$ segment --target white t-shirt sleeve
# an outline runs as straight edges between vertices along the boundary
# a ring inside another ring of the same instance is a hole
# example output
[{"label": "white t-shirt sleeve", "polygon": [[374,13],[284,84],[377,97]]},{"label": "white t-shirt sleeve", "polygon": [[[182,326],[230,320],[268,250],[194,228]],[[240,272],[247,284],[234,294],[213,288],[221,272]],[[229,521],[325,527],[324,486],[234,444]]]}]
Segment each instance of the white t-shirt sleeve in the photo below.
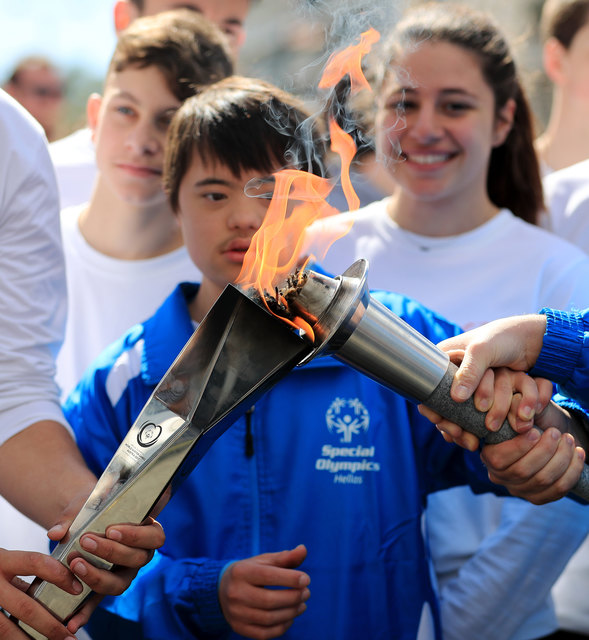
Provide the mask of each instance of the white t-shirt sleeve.
[{"label": "white t-shirt sleeve", "polygon": [[0,443],[40,419],[51,419],[67,425],[60,406],[58,387],[54,380],[56,355],[62,341],[67,307],[64,265],[59,228],[59,211],[54,174],[43,134],[31,117],[4,93],[0,93],[0,240]]}]

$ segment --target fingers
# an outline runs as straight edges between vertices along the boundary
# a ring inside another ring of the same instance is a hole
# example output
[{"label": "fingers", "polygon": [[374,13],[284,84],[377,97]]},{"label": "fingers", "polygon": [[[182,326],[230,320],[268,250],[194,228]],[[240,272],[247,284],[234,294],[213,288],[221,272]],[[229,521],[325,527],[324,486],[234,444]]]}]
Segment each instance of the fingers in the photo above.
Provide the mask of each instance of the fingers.
[{"label": "fingers", "polygon": [[[488,360],[484,353],[480,353],[476,344],[471,344],[468,349],[461,354],[462,360],[451,387],[451,397],[457,402],[463,402],[472,395],[482,380],[485,373],[489,367]],[[453,361],[460,356],[455,352],[451,352],[450,356]]]},{"label": "fingers", "polygon": [[482,395],[482,400],[479,396],[479,389],[475,393],[475,406],[480,411],[487,412],[485,419],[485,426],[490,431],[498,431],[507,416],[511,406],[513,397],[513,387],[511,378],[506,369],[499,369],[495,371],[487,370],[485,373],[481,382],[484,388]]},{"label": "fingers", "polygon": [[291,568],[296,568],[304,561],[307,555],[307,550],[305,546],[301,544],[293,549],[271,554],[265,554],[259,557],[264,561],[271,565],[280,567]]},{"label": "fingers", "polygon": [[11,581],[16,576],[35,576],[52,583],[71,594],[79,594],[82,590],[82,585],[59,561],[42,553],[19,551],[8,551],[0,548],[0,571],[3,578]]},{"label": "fingers", "polygon": [[81,537],[80,542],[83,549],[113,564],[136,569],[145,565],[151,559],[154,550],[161,547],[165,541],[165,535],[160,524],[150,518],[146,524],[138,525],[116,525],[108,528],[105,537],[89,533]]},{"label": "fingers", "polygon": [[[2,606],[7,612],[52,640],[60,640],[71,637],[71,633],[62,625],[40,604],[35,601],[24,592],[27,586],[23,581],[16,578],[17,575],[36,575],[40,578],[55,584],[69,593],[76,594],[82,592],[82,586],[60,562],[43,554],[31,552],[9,551],[0,549],[0,599]],[[19,639],[28,637],[19,630],[17,626],[4,615],[0,613],[0,638]]]},{"label": "fingers", "polygon": [[290,627],[294,618],[305,611],[310,592],[308,588],[311,579],[307,574],[294,568],[300,565],[306,556],[307,550],[302,544],[292,550],[264,554],[234,563],[227,568],[221,579],[219,589],[219,598],[222,610],[228,622],[236,633],[252,638],[261,639],[279,637]]},{"label": "fingers", "polygon": [[265,556],[271,554],[266,554],[255,558],[238,562],[231,566],[229,570],[235,580],[241,580],[257,586],[265,586],[282,587],[288,589],[301,589],[307,587],[310,583],[310,577],[305,572],[287,568],[283,568],[270,564],[266,562]]},{"label": "fingers", "polygon": [[[551,442],[544,441],[539,445],[542,434],[537,429],[533,429],[512,439],[499,444],[483,446],[481,457],[485,465],[496,474],[501,484],[506,481],[513,482],[522,481],[533,473],[537,472],[542,463],[539,458],[542,457],[544,465],[556,448],[551,446]],[[525,462],[518,468],[512,467],[522,460]],[[526,458],[529,453],[530,457]]]},{"label": "fingers", "polygon": [[125,568],[99,569],[81,557],[77,557],[71,561],[70,566],[71,571],[82,581],[95,592],[102,595],[120,595],[128,588],[137,573],[138,569]]},{"label": "fingers", "polygon": [[303,601],[291,607],[286,607],[282,609],[273,609],[267,610],[252,608],[237,613],[233,622],[229,621],[233,630],[240,635],[257,640],[265,640],[269,638],[277,638],[285,634],[292,625],[295,618],[305,612],[307,606]]},{"label": "fingers", "polygon": [[140,568],[149,562],[153,556],[153,550],[162,546],[165,540],[163,529],[159,523],[150,517],[141,525],[116,525],[108,528],[105,537],[89,533],[81,537],[80,544],[84,550],[114,565],[115,569],[109,571],[98,568],[82,557],[73,558],[70,564],[70,570],[95,592],[105,595],[119,595],[126,590]]},{"label": "fingers", "polygon": [[464,430],[456,424],[444,418],[424,405],[418,405],[418,411],[425,417],[433,423],[440,432],[446,442],[456,444],[470,451],[476,451],[479,445],[479,441],[476,436]]},{"label": "fingers", "polygon": [[[51,640],[62,640],[73,637],[71,633],[41,605],[25,594],[18,590],[18,596],[12,598],[2,590],[3,608],[12,615]],[[12,640],[28,640],[30,637],[22,632],[14,622],[0,612],[0,638]]]},{"label": "fingers", "polygon": [[530,428],[534,424],[536,417],[543,412],[550,402],[553,391],[553,385],[551,381],[540,378],[533,378],[524,373],[519,372],[514,374],[512,371],[513,386],[519,393],[514,396],[514,402],[510,410],[509,419],[511,426],[520,433]]},{"label": "fingers", "polygon": [[572,489],[578,480],[582,471],[585,454],[583,450],[574,446],[574,438],[569,434],[561,434],[556,428],[550,428],[541,434],[535,429],[510,441],[497,445],[489,445],[483,449],[482,457],[489,470],[489,476],[492,481],[506,486],[513,495],[525,498],[536,504],[540,504],[561,498]]},{"label": "fingers", "polygon": [[[228,621],[236,633],[252,638],[273,638],[282,635],[291,626],[294,619],[306,610],[306,602],[310,596],[310,590],[306,587],[298,588],[272,589],[249,583],[249,575],[242,576],[242,572],[249,573],[249,562],[236,562],[228,570],[234,573],[223,590],[221,599],[222,609]],[[308,582],[308,575],[305,580],[296,579],[297,584]]]},{"label": "fingers", "polygon": [[77,633],[79,629],[87,623],[90,617],[102,599],[102,595],[94,594],[88,598],[84,604],[67,623],[67,629],[73,634]]},{"label": "fingers", "polygon": [[304,601],[294,605],[294,606],[277,609],[266,610],[254,608],[250,608],[241,615],[240,620],[232,625],[233,630],[240,635],[258,640],[264,640],[281,636],[292,626],[294,619],[303,613],[307,607]]},{"label": "fingers", "polygon": [[62,513],[58,521],[51,527],[47,533],[48,537],[54,541],[60,541],[67,533],[72,523],[82,507],[93,487],[93,485],[75,495]]}]

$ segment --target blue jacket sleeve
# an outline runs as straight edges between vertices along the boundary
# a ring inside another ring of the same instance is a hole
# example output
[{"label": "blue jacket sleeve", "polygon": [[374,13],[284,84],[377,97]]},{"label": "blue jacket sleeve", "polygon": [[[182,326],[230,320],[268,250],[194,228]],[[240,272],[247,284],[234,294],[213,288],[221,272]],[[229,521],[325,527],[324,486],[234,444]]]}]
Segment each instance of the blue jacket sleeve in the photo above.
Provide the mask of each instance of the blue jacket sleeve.
[{"label": "blue jacket sleeve", "polygon": [[108,629],[121,627],[122,623],[117,623],[117,618],[136,623],[136,637],[188,639],[199,638],[211,640],[225,638],[231,631],[222,613],[217,596],[217,581],[226,561],[212,561],[208,559],[189,559],[176,560],[158,552],[150,563],[140,571],[128,590],[122,596],[105,598],[101,606],[115,616],[102,623],[100,617],[95,624],[91,622],[88,628],[93,637],[108,637]]},{"label": "blue jacket sleeve", "polygon": [[558,384],[560,395],[556,399],[559,403],[574,409],[583,409],[586,413],[589,409],[589,309],[579,312],[568,313],[561,311],[544,308],[540,313],[546,314],[547,324],[541,352],[531,374],[548,378]]}]

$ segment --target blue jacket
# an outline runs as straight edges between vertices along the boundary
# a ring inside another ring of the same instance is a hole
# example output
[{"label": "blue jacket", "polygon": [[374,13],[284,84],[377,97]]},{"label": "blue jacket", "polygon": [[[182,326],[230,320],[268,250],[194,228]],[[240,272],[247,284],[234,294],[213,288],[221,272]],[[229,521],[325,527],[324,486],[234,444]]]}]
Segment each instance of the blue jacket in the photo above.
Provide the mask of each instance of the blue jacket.
[{"label": "blue jacket", "polygon": [[555,398],[560,404],[575,408],[582,407],[585,411],[589,411],[589,309],[579,312],[565,312],[546,308],[541,311],[547,317],[547,325],[541,352],[531,374],[545,377],[557,383],[561,394]]},{"label": "blue jacket", "polygon": [[[323,357],[293,371],[258,402],[253,411],[236,422],[216,442],[158,518],[166,531],[166,544],[123,595],[102,605],[121,618],[111,618],[102,611],[88,626],[93,638],[234,638],[222,615],[217,597],[218,576],[227,562],[261,553],[279,551],[304,543],[309,553],[301,568],[312,577],[307,611],[297,618],[285,637],[298,639],[415,640],[418,628],[431,627],[430,638],[440,637],[437,606],[428,568],[427,553],[422,535],[421,518],[428,493],[467,482],[477,491],[494,490],[477,455],[445,443],[433,425],[421,417],[414,405],[332,358]],[[92,470],[100,475],[152,391],[194,329],[186,306],[197,290],[197,285],[181,284],[151,319],[132,329],[98,359],[66,403],[65,412],[76,433],[80,449]],[[435,343],[459,330],[403,296],[382,293],[374,296]]]}]

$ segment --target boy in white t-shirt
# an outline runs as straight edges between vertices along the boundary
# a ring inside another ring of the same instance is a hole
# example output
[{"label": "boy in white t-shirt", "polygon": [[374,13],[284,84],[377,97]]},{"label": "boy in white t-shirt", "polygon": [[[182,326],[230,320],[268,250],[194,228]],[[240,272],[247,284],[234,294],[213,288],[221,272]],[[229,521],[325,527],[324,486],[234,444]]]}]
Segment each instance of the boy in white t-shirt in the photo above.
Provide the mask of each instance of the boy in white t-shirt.
[{"label": "boy in white t-shirt", "polygon": [[232,68],[228,46],[221,31],[197,12],[179,10],[138,19],[121,35],[107,73],[103,97],[95,94],[89,98],[87,110],[89,123],[96,148],[96,159],[99,172],[92,196],[88,204],[62,211],[62,229],[69,296],[68,319],[64,343],[57,362],[57,380],[65,395],[73,388],[84,370],[98,354],[127,328],[151,315],[178,282],[200,277],[184,249],[179,228],[162,190],[161,179],[165,135],[170,119],[183,100],[192,95],[197,87],[230,75]]},{"label": "boy in white t-shirt", "polygon": [[[198,12],[217,25],[226,34],[232,54],[236,57],[245,39],[245,21],[253,0],[184,0],[180,2],[173,0],[116,0],[113,9],[113,24],[118,37],[134,20],[144,16],[150,16],[181,7]],[[91,131],[87,126],[63,138],[52,143],[49,147],[51,158],[55,168],[60,200],[62,208],[85,203],[89,199],[96,176],[95,150],[91,138]]]}]

